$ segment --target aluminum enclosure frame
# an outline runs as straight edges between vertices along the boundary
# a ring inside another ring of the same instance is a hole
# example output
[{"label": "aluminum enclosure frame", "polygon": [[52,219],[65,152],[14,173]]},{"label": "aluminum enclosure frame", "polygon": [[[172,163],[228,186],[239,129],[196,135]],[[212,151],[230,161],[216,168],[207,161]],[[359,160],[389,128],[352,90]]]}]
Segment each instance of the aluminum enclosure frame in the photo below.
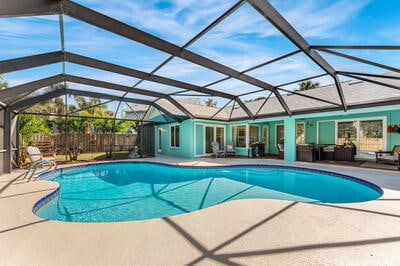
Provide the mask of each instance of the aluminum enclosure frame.
[{"label": "aluminum enclosure frame", "polygon": [[[0,5],[0,17],[25,16],[55,14],[60,14],[61,51],[6,60],[0,62],[0,74],[59,62],[69,62],[116,73],[132,76],[140,79],[124,96],[129,92],[146,95],[153,94],[149,91],[142,90],[135,88],[141,81],[146,80],[180,88],[189,91],[194,91],[235,101],[247,115],[249,119],[255,119],[259,117],[252,113],[238,96],[220,92],[207,87],[228,79],[233,78],[272,92],[280,103],[288,116],[293,114],[277,89],[288,92],[278,86],[274,86],[264,81],[248,76],[246,72],[289,57],[300,52],[305,54],[334,79],[341,102],[342,109],[346,111],[348,107],[338,77],[338,72],[316,51],[319,50],[361,62],[378,66],[398,72],[398,69],[332,51],[329,49],[378,49],[399,50],[400,46],[316,46],[310,45],[305,40],[267,0],[257,0],[239,1],[209,25],[181,47],[161,39],[124,23],[68,0],[36,0],[32,1],[24,0],[4,0]],[[185,49],[192,44],[247,2],[289,39],[299,50],[277,58],[248,70],[240,72]],[[152,71],[147,73],[72,53],[64,52],[64,32],[62,20],[62,15],[67,15],[95,26],[114,33],[164,52],[172,55]],[[179,57],[183,59],[223,74],[228,77],[202,87],[156,75],[154,73],[169,62],[174,57]],[[40,88],[40,85],[50,80],[33,82],[27,86],[17,86],[0,94],[0,96],[9,97],[28,92],[32,92]],[[155,96],[167,99],[189,118],[197,118],[173,98],[172,93]],[[305,95],[297,94],[304,97],[328,103],[328,101]],[[351,75],[353,77],[359,77],[363,80],[369,80],[364,77]],[[52,81],[56,81],[60,77],[55,76]],[[96,84],[95,80],[91,81],[92,85]]]}]

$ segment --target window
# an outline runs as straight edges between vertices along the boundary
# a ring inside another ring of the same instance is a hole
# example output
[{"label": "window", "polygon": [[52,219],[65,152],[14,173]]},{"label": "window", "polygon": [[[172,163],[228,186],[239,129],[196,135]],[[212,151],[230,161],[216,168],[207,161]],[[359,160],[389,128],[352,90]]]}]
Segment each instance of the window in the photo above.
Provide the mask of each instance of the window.
[{"label": "window", "polygon": [[161,152],[162,148],[162,133],[163,129],[162,128],[158,128],[158,151]]},{"label": "window", "polygon": [[378,150],[385,150],[384,131],[383,132],[384,124],[384,119],[374,119],[372,120],[359,120],[351,121],[337,122],[337,145],[343,145],[349,142],[353,143],[357,148],[357,153],[365,155]]},{"label": "window", "polygon": [[179,147],[179,125],[174,125],[176,126],[171,126],[171,147]]},{"label": "window", "polygon": [[257,125],[249,125],[249,143],[252,143],[259,142],[259,126]]},{"label": "window", "polygon": [[225,131],[224,127],[216,126],[205,126],[205,136],[204,134],[205,139],[204,141],[205,145],[205,149],[206,153],[213,153],[211,144],[214,140],[215,141],[219,143],[219,149],[223,150],[225,146]]},{"label": "window", "polygon": [[[303,123],[296,123],[296,144],[304,144],[305,142],[305,124]],[[284,125],[277,125],[276,128],[276,144],[284,144]]]},{"label": "window", "polygon": [[305,138],[304,123],[297,123],[296,126],[296,144],[304,144],[305,142]]},{"label": "window", "polygon": [[233,126],[232,129],[232,139],[235,143],[236,147],[246,147],[246,141],[245,143],[246,133],[246,126],[244,125],[240,126]]},{"label": "window", "polygon": [[369,121],[360,121],[360,126],[359,147],[360,151],[372,152],[383,149],[383,121],[381,120],[371,120]]},{"label": "window", "polygon": [[216,138],[215,138],[218,143],[219,143],[220,147],[220,149],[224,149],[225,145],[225,129],[221,127],[217,127],[216,130]]},{"label": "window", "polygon": [[277,125],[276,128],[276,144],[284,144],[284,125]]},{"label": "window", "polygon": [[351,121],[349,122],[338,122],[337,127],[337,143],[338,145],[342,145],[346,144],[346,142],[350,141],[355,144],[357,139],[357,122],[355,121]]}]

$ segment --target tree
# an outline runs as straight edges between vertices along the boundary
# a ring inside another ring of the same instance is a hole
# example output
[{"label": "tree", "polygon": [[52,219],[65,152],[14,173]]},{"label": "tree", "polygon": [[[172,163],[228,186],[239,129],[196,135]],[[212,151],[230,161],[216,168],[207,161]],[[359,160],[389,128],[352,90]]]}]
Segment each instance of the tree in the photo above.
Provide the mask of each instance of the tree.
[{"label": "tree", "polygon": [[51,111],[53,112],[50,113],[54,113],[58,115],[66,115],[67,110],[66,105],[62,97],[59,96],[55,98],[54,99],[51,103]]},{"label": "tree", "polygon": [[[80,117],[68,117],[67,122],[68,127],[68,131],[72,137],[72,146],[68,154],[69,154],[70,160],[77,160],[78,154],[80,152],[82,143],[80,143],[82,133],[84,133],[89,124],[88,118]],[[87,115],[87,111],[83,110],[83,115]]]},{"label": "tree", "polygon": [[[29,112],[38,113],[45,113],[50,114],[65,115],[67,110],[66,103],[65,105],[63,97],[59,96],[52,99],[41,102],[32,106],[27,109]],[[66,85],[62,83],[58,83],[47,87],[47,92],[51,92],[57,90],[63,89],[68,87]]]},{"label": "tree", "polygon": [[295,91],[304,91],[314,89],[318,87],[319,87],[320,83],[318,82],[313,82],[310,80],[306,80],[308,81],[303,81],[297,85],[299,85],[299,88]]},{"label": "tree", "polygon": [[8,88],[8,82],[4,79],[3,75],[0,74],[0,90],[2,90]]},{"label": "tree", "polygon": [[205,105],[209,107],[215,107],[217,106],[217,102],[215,101],[213,100],[215,99],[209,98],[206,100],[205,101]]},{"label": "tree", "polygon": [[250,99],[244,101],[246,102],[250,102],[262,100],[265,100],[267,98],[264,96],[260,96],[258,97],[257,97],[253,99]]},{"label": "tree", "polygon": [[90,107],[92,106],[101,104],[101,100],[97,98],[90,97],[88,102],[85,97],[81,96],[74,96],[74,98],[77,104],[79,109],[83,109],[87,110],[90,115],[94,115],[96,107],[97,108],[106,109],[106,105],[102,105],[94,107]]},{"label": "tree", "polygon": [[20,114],[18,118],[19,124],[19,134],[21,135],[23,143],[29,143],[32,139],[32,134],[37,133],[43,133],[48,136],[52,135],[51,134],[51,131],[47,124],[46,119],[42,116],[35,115],[31,114]]}]

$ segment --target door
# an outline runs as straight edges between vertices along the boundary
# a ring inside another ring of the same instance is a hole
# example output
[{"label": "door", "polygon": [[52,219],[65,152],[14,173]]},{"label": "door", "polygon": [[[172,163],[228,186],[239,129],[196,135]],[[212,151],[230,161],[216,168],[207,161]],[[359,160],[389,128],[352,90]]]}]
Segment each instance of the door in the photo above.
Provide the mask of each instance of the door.
[{"label": "door", "polygon": [[223,150],[225,145],[224,140],[224,128],[220,127],[217,127],[216,130],[216,135],[215,139],[219,144],[219,149]]},{"label": "door", "polygon": [[205,126],[205,130],[204,139],[205,147],[204,149],[206,154],[209,154],[213,152],[212,150],[211,143],[216,140],[219,144],[219,149],[223,150],[225,145],[225,129],[224,127],[210,126]]},{"label": "door", "polygon": [[268,154],[269,152],[268,147],[269,149],[269,141],[268,126],[264,126],[263,129],[263,136],[264,146],[264,150],[265,154]]},{"label": "door", "polygon": [[154,156],[155,152],[155,144],[156,146],[155,139],[155,127],[154,123],[149,123],[141,126],[141,142],[140,147],[143,155],[148,156]]},{"label": "door", "polygon": [[160,152],[161,154],[162,150],[162,128],[158,128],[158,152]]},{"label": "door", "polygon": [[214,140],[214,127],[212,127],[206,126],[205,129],[205,149],[204,149],[206,154],[208,153],[212,153],[212,149],[211,144]]}]

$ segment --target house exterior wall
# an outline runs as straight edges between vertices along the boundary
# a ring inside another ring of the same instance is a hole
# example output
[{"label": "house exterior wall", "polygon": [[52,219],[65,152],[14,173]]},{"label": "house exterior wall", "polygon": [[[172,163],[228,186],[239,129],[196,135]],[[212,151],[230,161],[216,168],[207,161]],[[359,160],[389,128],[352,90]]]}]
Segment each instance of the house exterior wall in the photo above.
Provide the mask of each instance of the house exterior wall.
[{"label": "house exterior wall", "polygon": [[[170,126],[177,124],[175,123],[156,126],[156,144],[158,140],[158,128],[163,128],[162,139],[163,146],[161,152],[159,153],[156,146],[156,154],[160,154],[189,158],[194,158],[204,155],[204,127],[208,125],[213,126],[225,126],[225,141],[232,141],[232,127],[240,125],[259,125],[260,142],[264,142],[263,135],[263,127],[268,125],[268,149],[264,153],[274,154],[278,154],[276,143],[276,129],[277,125],[284,125],[286,117],[262,119],[256,121],[222,122],[192,119],[184,120],[180,125],[180,148],[170,147]],[[295,123],[304,123],[305,133],[305,143],[335,144],[336,140],[336,121],[345,120],[383,117],[387,120],[384,126],[384,134],[386,134],[386,149],[390,150],[395,144],[400,145],[400,133],[387,133],[385,125],[400,125],[400,105],[394,106],[378,107],[354,110],[350,110],[346,112],[340,111],[325,113],[303,115],[301,116],[293,116]],[[236,148],[238,156],[248,156],[248,145],[244,148]],[[291,149],[289,158],[295,158],[295,149]],[[285,136],[293,137],[293,132],[285,132]],[[285,140],[285,145],[295,146],[295,142],[287,144]],[[248,142],[248,132],[245,140]],[[289,124],[293,126],[293,119]],[[285,125],[289,125],[287,120]]]},{"label": "house exterior wall", "polygon": [[[155,154],[159,154],[179,157],[190,158],[194,158],[194,124],[193,120],[188,119],[180,123],[173,123],[155,126]],[[175,125],[179,125],[179,147],[171,147],[171,127]],[[158,137],[159,139],[158,132],[160,127],[162,131],[161,135],[162,137],[162,148],[160,152],[158,149]]]},{"label": "house exterior wall", "polygon": [[[386,119],[386,125],[400,125],[400,109],[393,109],[386,111],[375,111],[366,113],[337,115],[333,116],[326,116],[311,120],[318,123],[318,128],[313,129],[316,133],[318,129],[318,139],[316,135],[314,139],[309,139],[308,142],[323,144],[335,144],[336,138],[335,131],[336,121],[355,120],[360,119],[377,118],[381,118],[381,117]],[[385,126],[382,133],[386,135],[386,149],[389,150],[393,147],[393,145],[400,144],[400,133],[387,133],[387,129]]]}]

